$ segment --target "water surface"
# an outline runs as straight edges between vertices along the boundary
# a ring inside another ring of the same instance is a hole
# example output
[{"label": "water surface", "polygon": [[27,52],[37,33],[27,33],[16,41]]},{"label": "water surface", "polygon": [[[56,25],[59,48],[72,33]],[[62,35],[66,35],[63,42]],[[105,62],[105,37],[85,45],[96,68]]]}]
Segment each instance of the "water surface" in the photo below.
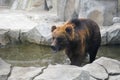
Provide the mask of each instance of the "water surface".
[{"label": "water surface", "polygon": [[[51,49],[49,49],[51,48],[47,46],[43,46],[32,44],[20,44],[18,45],[10,45],[3,48],[0,48],[0,56],[1,58],[14,66],[44,66],[50,64],[68,64],[70,63],[69,60],[65,54],[64,51],[62,51],[58,53],[53,53]],[[101,47],[100,48],[98,52],[97,57],[98,58],[100,57],[103,56],[115,59],[120,60],[120,46],[103,46]]]}]

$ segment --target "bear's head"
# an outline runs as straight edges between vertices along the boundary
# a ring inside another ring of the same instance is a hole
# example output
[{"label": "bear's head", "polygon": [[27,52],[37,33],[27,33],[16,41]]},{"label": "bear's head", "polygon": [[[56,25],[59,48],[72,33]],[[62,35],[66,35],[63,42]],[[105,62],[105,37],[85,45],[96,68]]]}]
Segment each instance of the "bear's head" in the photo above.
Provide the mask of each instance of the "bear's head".
[{"label": "bear's head", "polygon": [[74,39],[74,24],[68,22],[60,26],[55,27],[57,26],[52,26],[51,33],[52,31],[52,37],[53,41],[52,42],[51,47],[55,52],[65,49],[66,47],[69,43],[71,41]]}]

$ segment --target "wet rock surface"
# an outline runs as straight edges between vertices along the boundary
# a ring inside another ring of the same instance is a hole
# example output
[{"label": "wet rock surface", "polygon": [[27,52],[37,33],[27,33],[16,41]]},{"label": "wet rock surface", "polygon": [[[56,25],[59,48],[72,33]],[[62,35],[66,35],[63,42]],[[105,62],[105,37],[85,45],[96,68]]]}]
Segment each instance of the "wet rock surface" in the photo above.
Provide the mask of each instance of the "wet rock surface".
[{"label": "wet rock surface", "polygon": [[0,60],[0,80],[8,80],[6,79],[11,80],[119,80],[120,78],[120,62],[116,60],[105,57],[102,57],[98,59],[93,62],[93,63],[85,65],[86,66],[80,67],[69,65],[64,65],[60,64],[54,65],[50,65],[43,67],[24,67],[12,66],[12,69],[11,67],[10,69],[11,65],[7,63],[1,59]]}]

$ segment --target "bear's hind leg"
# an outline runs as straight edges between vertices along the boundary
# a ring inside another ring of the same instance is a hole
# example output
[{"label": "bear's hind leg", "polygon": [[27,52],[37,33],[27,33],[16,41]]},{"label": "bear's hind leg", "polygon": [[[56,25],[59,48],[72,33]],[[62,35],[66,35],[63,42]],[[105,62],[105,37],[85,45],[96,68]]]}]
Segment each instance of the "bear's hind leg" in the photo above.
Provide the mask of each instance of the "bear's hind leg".
[{"label": "bear's hind leg", "polygon": [[99,47],[93,47],[95,48],[91,48],[89,51],[90,63],[91,63],[95,60],[98,50]]}]

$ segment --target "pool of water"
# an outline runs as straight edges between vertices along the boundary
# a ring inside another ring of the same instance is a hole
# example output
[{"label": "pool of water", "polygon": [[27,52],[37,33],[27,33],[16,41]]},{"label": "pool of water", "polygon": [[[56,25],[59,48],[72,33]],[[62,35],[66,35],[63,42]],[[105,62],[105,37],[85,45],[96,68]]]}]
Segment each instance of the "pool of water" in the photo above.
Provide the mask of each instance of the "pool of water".
[{"label": "pool of water", "polygon": [[[62,51],[58,53],[53,53],[51,49],[49,49],[51,48],[47,46],[43,46],[32,44],[21,44],[17,45],[10,45],[3,48],[0,48],[0,57],[7,62],[13,65],[14,66],[45,66],[49,64],[69,64],[70,62],[66,55],[65,55],[64,51]],[[100,57],[103,56],[115,59],[120,60],[120,46],[103,46],[101,47],[100,48],[98,52],[97,57],[98,58]]]}]

